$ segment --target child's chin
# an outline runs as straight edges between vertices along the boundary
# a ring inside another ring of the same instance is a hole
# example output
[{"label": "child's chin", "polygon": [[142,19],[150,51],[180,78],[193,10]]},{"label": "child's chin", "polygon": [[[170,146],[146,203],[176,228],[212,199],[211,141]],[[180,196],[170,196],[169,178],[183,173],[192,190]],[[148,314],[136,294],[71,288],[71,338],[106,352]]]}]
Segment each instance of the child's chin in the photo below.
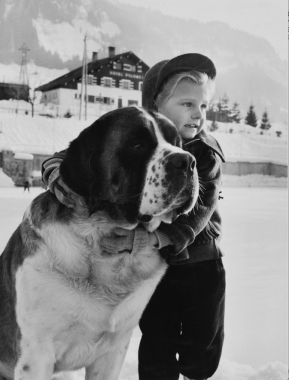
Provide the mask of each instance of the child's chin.
[{"label": "child's chin", "polygon": [[181,137],[186,139],[190,139],[196,136],[198,132],[195,128],[194,130],[190,131],[182,131],[181,136]]}]

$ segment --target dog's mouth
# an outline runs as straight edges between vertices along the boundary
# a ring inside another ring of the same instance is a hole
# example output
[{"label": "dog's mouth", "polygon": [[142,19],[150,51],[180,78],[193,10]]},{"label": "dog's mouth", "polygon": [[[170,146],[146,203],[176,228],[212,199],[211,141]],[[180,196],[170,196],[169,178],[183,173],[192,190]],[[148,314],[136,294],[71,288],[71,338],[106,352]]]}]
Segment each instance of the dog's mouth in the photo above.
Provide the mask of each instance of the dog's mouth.
[{"label": "dog's mouth", "polygon": [[168,206],[161,211],[157,212],[152,212],[152,214],[139,214],[137,218],[138,222],[143,224],[149,231],[153,230],[158,227],[161,222],[168,223],[172,223],[179,215],[187,213],[191,211],[196,203],[198,197],[199,191],[198,183],[195,183],[193,187],[189,186],[184,189],[172,200]]},{"label": "dog's mouth", "polygon": [[143,223],[147,223],[152,222],[150,221],[154,218],[153,217],[152,215],[141,215],[141,214],[137,217],[137,221]]}]

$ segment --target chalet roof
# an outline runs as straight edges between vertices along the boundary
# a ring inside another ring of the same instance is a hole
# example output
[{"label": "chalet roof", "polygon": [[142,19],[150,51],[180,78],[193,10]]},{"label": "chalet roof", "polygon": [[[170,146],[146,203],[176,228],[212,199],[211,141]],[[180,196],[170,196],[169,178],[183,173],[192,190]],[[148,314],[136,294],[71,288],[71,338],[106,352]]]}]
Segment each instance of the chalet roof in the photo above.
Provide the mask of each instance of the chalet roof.
[{"label": "chalet roof", "polygon": [[5,87],[12,87],[16,88],[17,87],[21,87],[29,89],[29,85],[21,83],[4,82],[0,82],[0,87],[4,88]]},{"label": "chalet roof", "polygon": [[[89,74],[93,71],[99,70],[105,66],[110,66],[114,62],[118,62],[121,58],[125,57],[130,58],[137,63],[142,63],[146,72],[150,67],[146,64],[138,57],[133,53],[134,52],[129,51],[119,54],[112,57],[108,57],[101,59],[88,63],[87,68],[87,73]],[[66,83],[73,81],[78,80],[82,77],[82,66],[79,67],[60,77],[36,88],[35,91],[41,91],[43,92],[62,87]]]}]

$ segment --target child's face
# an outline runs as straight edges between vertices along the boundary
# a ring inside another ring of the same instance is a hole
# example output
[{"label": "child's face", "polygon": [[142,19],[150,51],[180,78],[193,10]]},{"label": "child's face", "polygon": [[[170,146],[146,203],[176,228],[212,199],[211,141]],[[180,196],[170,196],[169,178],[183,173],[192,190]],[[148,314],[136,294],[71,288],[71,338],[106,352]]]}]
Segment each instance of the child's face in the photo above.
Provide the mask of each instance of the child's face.
[{"label": "child's face", "polygon": [[176,126],[182,138],[187,139],[192,138],[201,131],[206,119],[206,112],[212,93],[212,86],[210,82],[205,83],[200,85],[192,82],[191,80],[185,79],[179,82],[172,96],[162,105],[158,111],[170,119]]}]

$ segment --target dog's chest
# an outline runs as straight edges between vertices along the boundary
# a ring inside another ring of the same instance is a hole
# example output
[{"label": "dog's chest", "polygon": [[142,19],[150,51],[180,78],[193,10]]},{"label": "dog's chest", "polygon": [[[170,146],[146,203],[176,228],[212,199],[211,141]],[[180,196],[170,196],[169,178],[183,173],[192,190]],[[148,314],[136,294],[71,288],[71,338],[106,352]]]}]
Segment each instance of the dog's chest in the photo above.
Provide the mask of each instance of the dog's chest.
[{"label": "dog's chest", "polygon": [[58,360],[56,366],[56,370],[74,369],[89,365],[103,355],[116,349],[124,339],[128,341],[133,329],[137,325],[146,304],[152,293],[156,285],[156,281],[154,280],[139,289],[128,299],[112,309],[102,308],[93,309],[90,305],[86,305],[87,309],[83,311],[83,320],[79,315],[76,322],[61,333],[55,343],[58,356]]},{"label": "dog's chest", "polygon": [[117,302],[110,299],[109,295],[102,291],[93,283],[84,279],[78,279],[68,280],[56,273],[40,272],[32,266],[33,265],[25,265],[19,270],[16,276],[17,298],[17,318],[24,336],[34,335],[45,336],[51,343],[56,356],[56,371],[74,369],[89,365],[102,355],[114,349],[125,334],[130,334],[131,330],[136,326],[145,306],[153,292],[163,271],[156,276],[140,283],[130,294]]}]

